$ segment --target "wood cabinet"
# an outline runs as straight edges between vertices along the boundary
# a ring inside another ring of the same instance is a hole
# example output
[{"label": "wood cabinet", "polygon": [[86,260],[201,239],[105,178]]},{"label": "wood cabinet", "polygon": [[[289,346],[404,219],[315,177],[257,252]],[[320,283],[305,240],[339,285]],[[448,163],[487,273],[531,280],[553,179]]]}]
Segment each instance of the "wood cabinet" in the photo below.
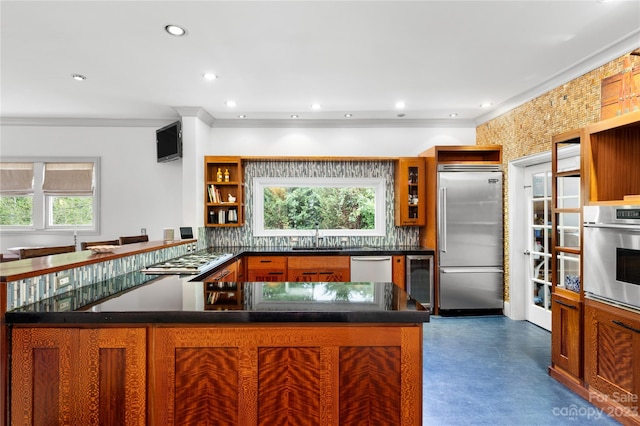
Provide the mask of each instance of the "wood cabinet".
[{"label": "wood cabinet", "polygon": [[89,329],[67,328],[25,328],[15,326],[12,331],[11,425],[43,425],[48,424],[71,425],[105,424],[146,425],[146,328],[109,328]]},{"label": "wood cabinet", "polygon": [[640,314],[624,309],[592,300],[586,298],[585,305],[585,324],[586,328],[585,341],[586,350],[585,365],[585,381],[590,392],[596,392],[589,399],[593,403],[625,418],[629,423],[640,424]]},{"label": "wood cabinet", "polygon": [[350,281],[350,256],[290,256],[287,261],[288,270],[287,277],[287,281],[294,282],[346,282]]},{"label": "wood cabinet", "polygon": [[204,295],[204,306],[205,310],[238,310],[244,308],[243,289],[242,284],[238,278],[238,260],[218,269],[214,274],[205,279],[203,283]]},{"label": "wood cabinet", "polygon": [[609,119],[586,127],[584,136],[583,161],[583,181],[584,205],[613,204],[631,204],[632,197],[636,196],[634,204],[640,202],[640,160],[640,110]]},{"label": "wood cabinet", "polygon": [[247,277],[249,282],[282,282],[287,280],[287,256],[251,256],[247,258]]},{"label": "wood cabinet", "polygon": [[552,294],[552,367],[561,369],[572,377],[577,378],[582,377],[582,302],[573,298],[564,297],[558,294]]},{"label": "wood cabinet", "polygon": [[582,279],[582,211],[580,154],[581,150],[582,130],[577,130],[558,135],[552,139],[552,161],[551,246],[552,340],[551,369],[556,376],[564,374],[566,380],[578,382],[583,376],[583,342],[582,338],[583,322],[583,294],[580,283]]},{"label": "wood cabinet", "polygon": [[13,327],[12,338],[11,425],[196,425],[264,425],[305,424],[324,425],[389,424],[407,426],[419,426],[422,420],[422,324],[385,323],[303,324],[299,323],[259,324],[241,323],[237,324],[191,324],[187,326],[148,324],[142,328],[114,328],[110,326],[83,329],[34,325]]},{"label": "wood cabinet", "polygon": [[352,324],[347,326],[322,326],[283,324],[278,326],[178,327],[158,327],[153,330],[155,347],[153,362],[154,371],[161,372],[150,384],[154,402],[151,424],[166,425],[206,424],[225,425],[274,425],[291,424],[324,425],[388,424],[409,426],[421,424],[422,390],[421,348],[422,326]]},{"label": "wood cabinet", "polygon": [[204,156],[204,195],[205,215],[204,222],[206,227],[240,226],[244,225],[244,178],[241,157]]},{"label": "wood cabinet", "polygon": [[640,65],[632,68],[628,56],[625,60],[625,70],[621,73],[609,77],[602,80],[601,85],[601,115],[600,119],[604,120],[625,114],[640,109]]},{"label": "wood cabinet", "polygon": [[396,226],[424,226],[426,223],[426,210],[422,207],[426,202],[425,171],[424,159],[418,157],[410,158],[399,158],[395,165],[395,222]]},{"label": "wood cabinet", "polygon": [[[552,294],[552,361],[549,374],[624,424],[640,425],[638,400],[640,395],[640,314],[585,297],[582,285],[583,261],[583,208],[587,205],[616,205],[638,203],[632,200],[640,191],[640,112],[631,112],[553,137],[552,143]],[[575,152],[579,146],[580,166],[570,162],[568,167],[560,167],[560,160],[568,152]]]}]

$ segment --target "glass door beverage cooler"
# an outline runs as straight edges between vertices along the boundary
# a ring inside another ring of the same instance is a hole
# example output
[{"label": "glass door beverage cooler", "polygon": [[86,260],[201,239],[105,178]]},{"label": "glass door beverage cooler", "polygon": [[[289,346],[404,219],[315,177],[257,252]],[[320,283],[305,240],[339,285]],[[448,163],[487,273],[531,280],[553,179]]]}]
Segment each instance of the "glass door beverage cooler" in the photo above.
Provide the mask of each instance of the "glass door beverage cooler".
[{"label": "glass door beverage cooler", "polygon": [[406,255],[406,289],[409,294],[427,308],[433,308],[433,255]]}]

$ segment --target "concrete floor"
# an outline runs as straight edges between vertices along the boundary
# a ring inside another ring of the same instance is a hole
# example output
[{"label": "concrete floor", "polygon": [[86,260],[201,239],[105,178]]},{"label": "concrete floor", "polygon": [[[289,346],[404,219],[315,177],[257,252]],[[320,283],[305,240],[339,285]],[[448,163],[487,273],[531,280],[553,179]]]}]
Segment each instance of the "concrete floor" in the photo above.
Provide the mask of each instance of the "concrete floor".
[{"label": "concrete floor", "polygon": [[424,327],[423,420],[424,425],[581,425],[615,425],[619,423],[547,375],[547,368],[550,363],[551,337],[549,332],[526,321],[515,321],[503,316],[445,317],[434,316]]}]

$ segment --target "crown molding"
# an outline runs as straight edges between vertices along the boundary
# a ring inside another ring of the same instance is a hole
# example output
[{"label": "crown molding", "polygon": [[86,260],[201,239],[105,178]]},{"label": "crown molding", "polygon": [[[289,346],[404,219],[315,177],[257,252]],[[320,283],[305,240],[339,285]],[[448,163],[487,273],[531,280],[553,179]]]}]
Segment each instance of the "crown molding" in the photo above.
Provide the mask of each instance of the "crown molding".
[{"label": "crown molding", "polygon": [[632,52],[640,47],[640,28],[613,43],[587,57],[575,64],[566,68],[542,83],[529,90],[507,100],[488,113],[476,117],[474,124],[478,126],[484,123],[500,116],[531,100],[567,83],[605,64]]},{"label": "crown molding", "polygon": [[443,119],[215,119],[211,127],[214,128],[475,128],[475,124],[473,120]]},{"label": "crown molding", "polygon": [[158,128],[166,125],[176,119],[127,119],[121,118],[117,119],[99,118],[84,118],[80,117],[76,118],[60,117],[61,118],[49,117],[0,117],[0,126],[33,126],[86,127],[154,127]]}]

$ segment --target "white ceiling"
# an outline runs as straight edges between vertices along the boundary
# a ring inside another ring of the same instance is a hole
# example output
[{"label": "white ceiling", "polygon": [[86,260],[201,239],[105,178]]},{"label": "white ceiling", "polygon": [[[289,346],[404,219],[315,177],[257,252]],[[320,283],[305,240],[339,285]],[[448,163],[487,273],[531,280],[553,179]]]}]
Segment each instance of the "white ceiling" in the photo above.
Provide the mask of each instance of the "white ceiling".
[{"label": "white ceiling", "polygon": [[[290,114],[299,114],[301,120],[345,120],[344,113],[354,114],[350,120],[419,120],[436,123],[480,123],[614,59],[640,47],[640,1],[284,1],[0,1],[1,36],[0,118],[124,119],[174,119],[183,106],[202,108],[221,123],[239,122],[238,114],[246,114],[248,120],[289,120]],[[189,34],[180,38],[168,35],[163,28],[170,23],[185,27]],[[201,75],[209,70],[220,76],[216,81],[205,81]],[[88,77],[81,83],[70,78],[75,72]],[[398,100],[407,102],[404,111],[394,109]],[[224,103],[231,98],[238,104],[231,110]],[[311,111],[312,102],[322,105],[321,111]],[[482,102],[494,102],[490,109],[479,108]],[[450,113],[460,114],[450,120]]]}]

